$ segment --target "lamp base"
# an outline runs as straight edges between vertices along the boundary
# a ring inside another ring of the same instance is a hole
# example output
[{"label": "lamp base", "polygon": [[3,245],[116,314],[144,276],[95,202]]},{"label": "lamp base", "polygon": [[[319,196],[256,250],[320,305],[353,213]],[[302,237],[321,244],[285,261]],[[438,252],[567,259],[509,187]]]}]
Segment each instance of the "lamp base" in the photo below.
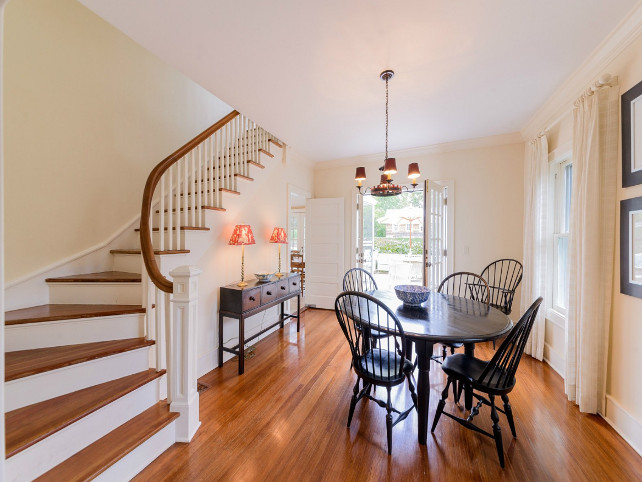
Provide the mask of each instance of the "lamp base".
[{"label": "lamp base", "polygon": [[277,278],[281,278],[285,276],[286,274],[287,273],[278,272],[274,274]]},{"label": "lamp base", "polygon": [[242,281],[238,283],[237,284],[238,287],[243,287],[248,286],[248,283],[246,282]]}]

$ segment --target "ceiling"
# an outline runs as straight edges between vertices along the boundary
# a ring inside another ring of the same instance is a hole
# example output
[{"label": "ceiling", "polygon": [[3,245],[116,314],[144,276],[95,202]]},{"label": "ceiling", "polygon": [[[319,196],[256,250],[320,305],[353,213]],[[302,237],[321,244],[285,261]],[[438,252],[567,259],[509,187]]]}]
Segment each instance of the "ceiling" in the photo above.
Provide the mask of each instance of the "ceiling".
[{"label": "ceiling", "polygon": [[302,0],[136,0],[80,0],[83,4],[230,105],[251,118],[309,158],[318,161],[383,152],[384,148],[384,83],[378,78],[381,71],[389,68],[397,72],[390,84],[390,150],[396,150],[519,131],[556,88],[580,65],[635,4],[637,0],[457,0],[324,0],[315,2]]}]

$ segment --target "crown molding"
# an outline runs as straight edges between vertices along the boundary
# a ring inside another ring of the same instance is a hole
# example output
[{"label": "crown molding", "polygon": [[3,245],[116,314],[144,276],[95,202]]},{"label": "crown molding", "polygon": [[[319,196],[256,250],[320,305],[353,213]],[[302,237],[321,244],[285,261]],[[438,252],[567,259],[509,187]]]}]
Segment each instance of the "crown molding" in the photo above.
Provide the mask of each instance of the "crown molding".
[{"label": "crown molding", "polygon": [[[519,143],[523,143],[523,138],[519,132],[455,141],[399,150],[389,152],[389,156],[398,158],[419,157],[425,155],[455,151],[489,147]],[[375,162],[382,163],[384,156],[384,152],[324,161],[315,162],[314,169],[325,169],[343,165],[360,164],[360,163],[367,164]]]},{"label": "crown molding", "polygon": [[636,5],[586,59],[557,89],[535,113],[521,130],[522,138],[527,140],[536,136],[538,132],[550,127],[561,119],[572,107],[574,101],[587,87],[592,82],[599,77],[611,62],[642,33],[642,1],[638,1]]}]

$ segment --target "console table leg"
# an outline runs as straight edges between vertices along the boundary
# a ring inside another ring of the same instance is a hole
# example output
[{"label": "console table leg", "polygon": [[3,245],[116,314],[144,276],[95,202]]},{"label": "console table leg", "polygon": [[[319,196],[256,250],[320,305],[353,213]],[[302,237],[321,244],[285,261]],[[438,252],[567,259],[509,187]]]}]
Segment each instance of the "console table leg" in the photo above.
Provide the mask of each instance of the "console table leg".
[{"label": "console table leg", "polygon": [[219,338],[218,349],[218,365],[220,368],[223,364],[223,317],[220,313],[219,315],[218,338]]},{"label": "console table leg", "polygon": [[245,342],[244,333],[244,317],[240,315],[239,320],[239,350],[238,371],[239,376],[244,373],[244,346]]},{"label": "console table leg", "polygon": [[280,313],[279,317],[280,321],[280,328],[284,328],[284,302],[280,303]]},{"label": "console table leg", "polygon": [[297,296],[297,334],[300,330],[300,302],[301,296],[299,293]]}]

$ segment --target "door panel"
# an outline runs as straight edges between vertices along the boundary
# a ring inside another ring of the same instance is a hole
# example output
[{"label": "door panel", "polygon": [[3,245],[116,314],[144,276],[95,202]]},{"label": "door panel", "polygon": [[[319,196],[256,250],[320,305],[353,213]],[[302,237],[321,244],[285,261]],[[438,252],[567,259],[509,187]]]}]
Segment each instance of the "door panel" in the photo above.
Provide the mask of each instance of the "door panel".
[{"label": "door panel", "polygon": [[318,308],[333,309],[336,296],[342,291],[342,281],[344,273],[344,198],[328,198],[326,199],[307,199],[306,204],[306,238],[305,247],[306,269],[306,303]]},{"label": "door panel", "polygon": [[436,290],[441,282],[445,278],[447,271],[447,210],[446,191],[445,187],[433,181],[425,180],[425,204],[426,208],[425,213],[426,218],[425,223],[426,229],[424,230],[425,264],[425,276],[426,286]]}]

